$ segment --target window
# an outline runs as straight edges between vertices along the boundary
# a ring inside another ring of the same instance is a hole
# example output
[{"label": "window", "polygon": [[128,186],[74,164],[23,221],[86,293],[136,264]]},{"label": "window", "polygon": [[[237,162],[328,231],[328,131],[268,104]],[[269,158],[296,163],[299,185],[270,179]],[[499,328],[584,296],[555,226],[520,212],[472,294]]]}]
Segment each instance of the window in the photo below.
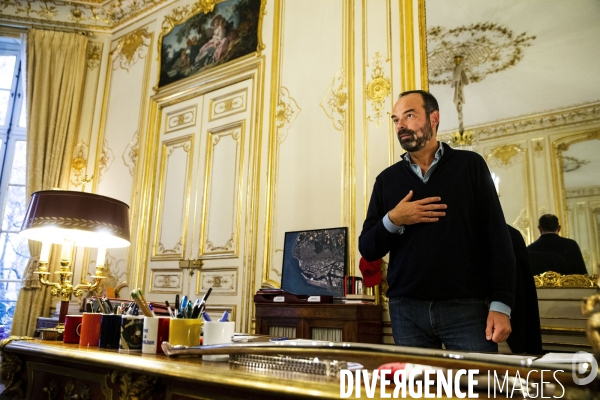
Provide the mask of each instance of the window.
[{"label": "window", "polygon": [[26,111],[25,88],[22,71],[24,64],[21,59],[21,43],[19,39],[0,36],[0,219],[1,223],[0,230],[0,339],[9,337],[16,303],[21,284],[21,280],[29,258],[28,242],[18,235],[27,206],[26,189]]}]

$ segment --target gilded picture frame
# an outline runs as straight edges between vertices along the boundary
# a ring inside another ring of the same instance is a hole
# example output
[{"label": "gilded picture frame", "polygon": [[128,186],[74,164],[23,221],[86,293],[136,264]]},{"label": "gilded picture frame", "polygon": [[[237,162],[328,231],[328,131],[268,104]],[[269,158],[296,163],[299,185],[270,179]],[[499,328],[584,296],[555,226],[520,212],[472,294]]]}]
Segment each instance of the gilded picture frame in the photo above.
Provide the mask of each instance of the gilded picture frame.
[{"label": "gilded picture frame", "polygon": [[200,0],[192,5],[177,8],[165,17],[158,43],[159,62],[158,79],[155,90],[214,68],[254,54],[258,56],[264,47],[261,39],[262,21],[264,12],[265,0]]}]

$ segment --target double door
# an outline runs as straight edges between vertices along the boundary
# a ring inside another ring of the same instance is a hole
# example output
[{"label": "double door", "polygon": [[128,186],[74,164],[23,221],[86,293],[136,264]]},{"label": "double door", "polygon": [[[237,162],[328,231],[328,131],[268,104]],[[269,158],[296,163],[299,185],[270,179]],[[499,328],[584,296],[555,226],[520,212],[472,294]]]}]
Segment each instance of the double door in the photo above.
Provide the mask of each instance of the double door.
[{"label": "double door", "polygon": [[186,295],[192,301],[202,296],[208,289],[212,288],[206,311],[214,318],[218,318],[227,310],[229,314],[229,320],[237,322],[236,329],[243,329],[244,300],[251,274],[248,248],[253,239],[247,236],[250,222],[246,215],[252,214],[250,196],[255,193],[251,167],[256,160],[251,145],[255,140],[253,116],[255,81],[249,78],[227,86],[194,95],[186,94],[183,100],[170,101],[160,109],[157,161],[153,197],[147,273],[147,293],[153,301],[169,301],[172,305],[176,295]]}]

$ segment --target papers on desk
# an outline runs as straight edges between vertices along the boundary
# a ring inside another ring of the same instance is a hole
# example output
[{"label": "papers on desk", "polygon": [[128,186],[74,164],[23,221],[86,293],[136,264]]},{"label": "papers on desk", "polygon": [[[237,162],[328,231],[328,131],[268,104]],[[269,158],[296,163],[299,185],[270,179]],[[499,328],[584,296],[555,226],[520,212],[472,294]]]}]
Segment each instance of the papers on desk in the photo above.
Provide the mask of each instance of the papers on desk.
[{"label": "papers on desk", "polygon": [[592,354],[583,352],[580,352],[576,354],[572,353],[548,353],[545,355],[536,359],[533,363],[536,364],[572,364],[575,360],[575,355],[576,357],[578,362],[587,361],[591,363],[596,362]]}]

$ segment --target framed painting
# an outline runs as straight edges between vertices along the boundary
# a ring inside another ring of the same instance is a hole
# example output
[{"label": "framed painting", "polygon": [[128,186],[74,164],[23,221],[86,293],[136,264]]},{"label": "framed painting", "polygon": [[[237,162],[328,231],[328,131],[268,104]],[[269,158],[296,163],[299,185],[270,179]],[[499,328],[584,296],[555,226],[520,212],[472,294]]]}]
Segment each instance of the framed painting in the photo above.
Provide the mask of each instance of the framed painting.
[{"label": "framed painting", "polygon": [[234,60],[259,50],[264,46],[260,44],[259,35],[262,14],[261,9],[265,0],[200,0],[193,5],[174,10],[173,15],[165,17],[159,43],[160,58],[158,87],[162,87]]},{"label": "framed painting", "polygon": [[343,297],[343,278],[346,272],[347,248],[347,227],[291,232],[285,232],[281,288],[291,293],[303,295],[331,295],[335,297]]}]

